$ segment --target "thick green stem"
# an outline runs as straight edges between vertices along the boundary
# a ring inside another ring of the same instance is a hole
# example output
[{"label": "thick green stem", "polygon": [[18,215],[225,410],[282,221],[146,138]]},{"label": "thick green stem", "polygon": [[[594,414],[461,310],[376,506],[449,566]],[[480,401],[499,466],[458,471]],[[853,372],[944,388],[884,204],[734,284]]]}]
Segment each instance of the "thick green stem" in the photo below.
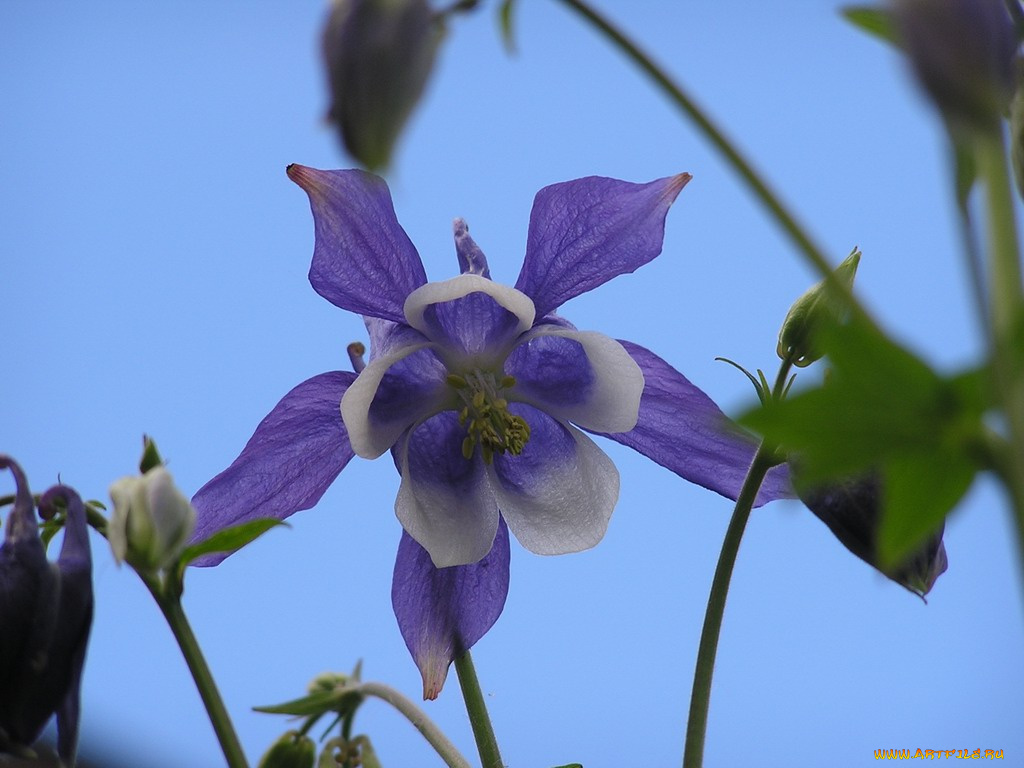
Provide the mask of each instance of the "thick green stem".
[{"label": "thick green stem", "polygon": [[[698,768],[702,766],[712,683],[718,643],[732,574],[744,531],[759,490],[768,470],[778,462],[773,449],[762,442],[755,455],[735,503],[734,510],[725,535],[712,583],[698,650],[688,716],[683,764],[684,768]],[[785,360],[779,370],[771,396],[777,400],[785,390],[791,364]]]},{"label": "thick green stem", "polygon": [[437,725],[427,717],[425,713],[410,700],[398,691],[384,684],[373,682],[358,684],[356,690],[361,694],[378,698],[389,704],[407,718],[441,757],[450,768],[471,768],[469,761],[462,755]]},{"label": "thick green stem", "polygon": [[166,590],[158,577],[139,574],[159,606],[183,654],[204,704],[229,768],[248,768],[247,761],[227,711],[199,645],[192,631],[180,602],[180,596],[176,591]]},{"label": "thick green stem", "polygon": [[496,739],[470,653],[467,651],[455,659],[455,667],[463,694],[467,711],[474,734],[483,768],[503,768],[504,764],[501,758]]},{"label": "thick green stem", "polygon": [[1024,320],[1024,286],[1022,282],[1019,247],[1013,204],[1013,194],[1008,172],[1005,148],[1001,131],[994,130],[976,133],[975,142],[979,173],[986,185],[990,317],[993,369],[996,392],[1005,414],[1008,429],[1009,455],[1001,474],[1010,494],[1014,510],[1021,560],[1024,565],[1024,362],[1019,348]]}]

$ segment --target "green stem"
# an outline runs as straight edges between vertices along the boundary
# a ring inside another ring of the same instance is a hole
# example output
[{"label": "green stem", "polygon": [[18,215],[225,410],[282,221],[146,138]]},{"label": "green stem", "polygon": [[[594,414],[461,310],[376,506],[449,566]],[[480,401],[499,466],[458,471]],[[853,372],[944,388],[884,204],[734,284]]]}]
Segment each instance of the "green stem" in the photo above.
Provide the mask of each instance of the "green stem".
[{"label": "green stem", "polygon": [[[762,442],[757,450],[735,503],[734,510],[725,535],[712,583],[698,650],[688,716],[683,763],[684,768],[698,768],[702,766],[713,675],[719,638],[732,574],[743,534],[759,489],[769,469],[778,463],[774,449]],[[772,398],[779,399],[784,391],[791,364],[785,360],[779,370],[772,393]]]},{"label": "green stem", "polygon": [[483,768],[503,768],[504,764],[501,758],[496,739],[469,650],[455,658],[455,666]]},{"label": "green stem", "polygon": [[994,382],[997,395],[1005,413],[1008,430],[1008,456],[1001,474],[1007,485],[1013,505],[1021,560],[1024,564],[1024,365],[1019,347],[1024,321],[1024,287],[1022,283],[1019,246],[1013,204],[1013,194],[1007,168],[1006,153],[1001,130],[979,132],[974,138],[980,176],[985,180],[987,192],[990,321]]},{"label": "green stem", "polygon": [[450,768],[471,768],[471,764],[458,750],[442,731],[413,702],[398,691],[384,684],[373,682],[368,682],[357,685],[356,690],[363,695],[379,698],[392,706],[408,719],[442,758]]},{"label": "green stem", "polygon": [[[581,0],[560,0],[579,14],[601,32],[638,66],[693,123],[747,185],[807,259],[825,279],[830,279],[833,269],[807,233],[750,163],[697,103],[648,56],[620,30]],[[845,296],[850,293],[848,289],[839,294]]]},{"label": "green stem", "polygon": [[158,577],[139,574],[159,606],[180,648],[192,675],[218,739],[229,768],[248,768],[248,763],[212,675],[190,626],[180,602],[180,595],[164,588],[163,582]]}]

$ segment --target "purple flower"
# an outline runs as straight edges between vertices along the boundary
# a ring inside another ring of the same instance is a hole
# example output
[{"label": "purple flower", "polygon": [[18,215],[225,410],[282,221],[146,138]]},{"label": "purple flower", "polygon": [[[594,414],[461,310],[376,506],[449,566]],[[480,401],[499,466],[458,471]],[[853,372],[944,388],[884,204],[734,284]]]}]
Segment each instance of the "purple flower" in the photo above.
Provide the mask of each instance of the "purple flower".
[{"label": "purple flower", "polygon": [[0,454],[0,469],[10,469],[16,480],[15,504],[7,520],[4,542],[0,550],[0,752],[11,751],[22,755],[55,712],[58,720],[58,752],[65,764],[74,765],[80,712],[80,684],[93,608],[90,550],[84,505],[76,492],[65,486],[55,486],[42,495],[39,506],[45,515],[53,512],[56,499],[61,499],[68,512],[63,544],[56,565],[48,563],[39,535],[33,500],[23,471],[10,457]]},{"label": "purple flower", "polygon": [[[395,569],[393,600],[401,631],[422,673],[427,697],[439,691],[451,659],[480,639],[501,613],[508,585],[507,527],[524,546],[538,554],[562,554],[590,548],[602,539],[620,490],[617,469],[584,430],[627,444],[690,481],[735,499],[756,447],[752,439],[729,422],[710,399],[664,361],[640,346],[574,327],[554,312],[566,301],[645,264],[661,252],[666,212],[690,176],[683,174],[640,185],[595,176],[548,187],[538,192],[531,216],[525,261],[514,289],[491,282],[486,260],[461,220],[455,222],[455,246],[462,274],[446,281],[428,283],[419,256],[397,219],[384,181],[362,171],[323,171],[292,165],[287,174],[309,194],[316,233],[310,280],[315,290],[338,307],[364,315],[372,348],[369,364],[354,373],[324,373],[299,385],[265,418],[235,463],[196,493],[197,541],[229,525],[260,517],[282,518],[314,505],[354,454],[373,459],[390,450],[402,479],[394,509],[404,529]],[[771,472],[757,503],[791,495],[784,468]]]}]

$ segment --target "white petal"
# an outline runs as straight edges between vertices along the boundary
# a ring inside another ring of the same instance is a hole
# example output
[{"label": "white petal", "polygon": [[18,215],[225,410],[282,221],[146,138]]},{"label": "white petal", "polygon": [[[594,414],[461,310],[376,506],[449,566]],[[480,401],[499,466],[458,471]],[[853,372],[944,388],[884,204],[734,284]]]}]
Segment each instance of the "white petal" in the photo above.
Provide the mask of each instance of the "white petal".
[{"label": "white petal", "polygon": [[[523,344],[528,346],[524,353],[529,354],[528,345],[544,336],[565,338],[580,344],[589,363],[590,373],[593,377],[586,389],[586,397],[577,402],[562,400],[553,402],[545,398],[542,392],[530,389],[528,380],[523,380],[510,392],[511,398],[529,403],[550,414],[589,430],[612,433],[627,432],[636,426],[641,398],[644,388],[644,376],[639,366],[619,342],[601,333],[542,326],[526,336],[513,352],[514,356]],[[542,380],[545,371],[541,370],[533,374]]]},{"label": "white petal", "polygon": [[[467,461],[461,454],[462,429],[458,427],[453,414],[443,413],[415,429],[402,442],[399,460],[401,483],[395,505],[396,514],[403,527],[429,554],[437,568],[474,563],[486,556],[492,547],[498,524],[498,508],[486,473],[478,455]],[[414,435],[421,427],[425,432]]]},{"label": "white petal", "polygon": [[359,374],[343,395],[340,405],[341,414],[354,453],[362,458],[372,459],[377,458],[392,447],[410,426],[438,409],[447,392],[446,387],[440,386],[435,397],[427,397],[414,403],[408,403],[414,410],[407,410],[393,418],[370,417],[370,409],[382,380],[390,368],[413,353],[431,346],[428,342],[401,347],[370,362]]},{"label": "white petal", "polygon": [[407,298],[404,305],[405,316],[409,325],[430,337],[430,328],[424,318],[424,311],[431,305],[455,300],[472,293],[481,292],[493,298],[496,303],[516,316],[520,322],[516,333],[523,333],[531,327],[535,319],[535,308],[532,300],[525,294],[511,287],[499,284],[491,280],[475,274],[463,274],[449,280],[438,282],[431,282],[416,289]]},{"label": "white petal", "polygon": [[494,465],[488,469],[500,510],[510,529],[522,545],[536,554],[551,555],[578,552],[595,546],[604,536],[619,493],[619,474],[611,460],[588,436],[568,425],[563,425],[575,443],[575,451],[557,451],[552,460],[539,465],[532,470],[529,484],[524,484],[521,478],[502,476],[515,472],[516,462],[523,457],[496,457]]}]

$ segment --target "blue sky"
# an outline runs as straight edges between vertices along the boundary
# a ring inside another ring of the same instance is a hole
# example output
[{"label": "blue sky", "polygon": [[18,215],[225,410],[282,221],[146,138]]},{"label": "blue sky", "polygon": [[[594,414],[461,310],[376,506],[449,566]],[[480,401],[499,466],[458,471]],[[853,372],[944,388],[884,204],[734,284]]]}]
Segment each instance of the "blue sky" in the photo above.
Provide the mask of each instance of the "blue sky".
[{"label": "blue sky", "polygon": [[[25,3],[0,1],[0,276],[7,364],[0,388],[0,449],[17,456],[38,491],[60,478],[90,497],[105,498],[109,482],[135,470],[143,432],[154,435],[180,486],[191,494],[235,457],[259,421],[293,385],[320,372],[348,368],[345,345],[366,338],[361,321],[318,298],[306,280],[314,233],[306,197],[283,173],[290,161],[327,169],[351,165],[322,119],[327,100],[317,54],[323,2]],[[534,193],[547,184],[592,174],[644,181],[687,170],[695,176],[669,214],[663,256],[562,308],[576,326],[639,342],[665,357],[734,415],[752,403],[749,383],[715,356],[774,371],[777,325],[814,277],[712,150],[619,55],[555,1],[519,2],[515,57],[501,48],[492,5],[452,23],[432,82],[387,175],[397,211],[434,280],[457,273],[450,220],[464,216],[499,282],[515,282]],[[1004,500],[995,484],[982,479],[946,527],[950,565],[925,604],[848,554],[819,521],[793,501],[756,510],[744,539],[725,618],[710,714],[706,766],[866,765],[877,748],[1003,749],[1009,762],[1024,756],[1024,669],[1021,577]],[[599,5],[645,45],[735,137],[837,262],[856,245],[865,252],[856,287],[895,336],[945,371],[976,361],[980,339],[958,251],[944,136],[895,53],[843,23],[833,2],[605,2]],[[708,588],[731,506],[620,446],[603,442],[622,474],[622,494],[606,538],[594,551],[544,559],[513,545],[511,589],[505,613],[473,652],[505,760],[511,766],[678,765],[697,642]],[[399,481],[390,462],[356,459],[317,506],[215,569],[189,573],[184,601],[253,763],[287,723],[248,708],[293,698],[317,673],[364,664],[364,673],[416,697],[421,683],[390,612],[390,578],[400,530],[391,509]],[[216,742],[169,632],[137,577],[113,563],[101,539],[94,537],[97,608],[84,687],[83,739],[155,765],[222,765]],[[382,704],[370,702],[356,719],[387,767],[440,764],[413,728]],[[467,755],[473,747],[454,673],[439,700],[425,706]]]}]

